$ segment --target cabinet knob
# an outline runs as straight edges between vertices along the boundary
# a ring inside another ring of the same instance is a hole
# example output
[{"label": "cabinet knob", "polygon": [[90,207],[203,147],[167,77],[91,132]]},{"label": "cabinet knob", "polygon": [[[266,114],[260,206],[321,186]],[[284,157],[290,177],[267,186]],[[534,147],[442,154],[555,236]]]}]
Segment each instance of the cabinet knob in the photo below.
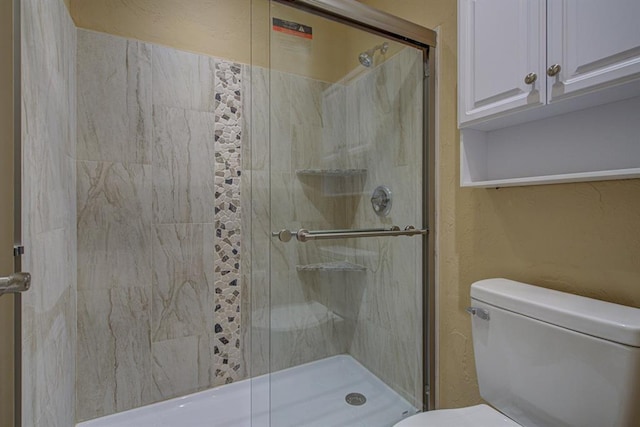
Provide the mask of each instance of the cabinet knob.
[{"label": "cabinet knob", "polygon": [[535,73],[530,73],[526,75],[524,79],[524,82],[529,85],[533,84],[537,79],[537,74]]},{"label": "cabinet knob", "polygon": [[547,75],[550,77],[556,76],[561,70],[561,66],[558,64],[554,64],[550,66],[547,71]]}]

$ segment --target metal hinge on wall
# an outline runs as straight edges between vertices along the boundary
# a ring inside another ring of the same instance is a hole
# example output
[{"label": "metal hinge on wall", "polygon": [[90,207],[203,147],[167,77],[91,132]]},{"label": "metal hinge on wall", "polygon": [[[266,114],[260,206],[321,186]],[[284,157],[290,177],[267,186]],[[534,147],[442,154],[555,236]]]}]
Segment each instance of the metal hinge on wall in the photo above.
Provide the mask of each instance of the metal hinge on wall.
[{"label": "metal hinge on wall", "polygon": [[13,251],[13,255],[14,257],[18,257],[24,255],[24,246],[14,246]]}]

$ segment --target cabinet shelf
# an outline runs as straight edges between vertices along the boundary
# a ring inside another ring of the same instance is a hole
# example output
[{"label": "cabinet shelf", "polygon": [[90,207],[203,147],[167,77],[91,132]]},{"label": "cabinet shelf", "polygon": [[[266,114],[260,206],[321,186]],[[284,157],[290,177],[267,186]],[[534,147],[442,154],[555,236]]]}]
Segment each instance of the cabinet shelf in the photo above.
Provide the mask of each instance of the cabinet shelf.
[{"label": "cabinet shelf", "polygon": [[637,119],[637,113],[640,109],[640,97],[629,99],[514,126],[487,131],[466,128],[461,130],[461,187],[503,187],[636,178],[640,177],[640,147],[638,136],[640,132],[640,123]]},{"label": "cabinet shelf", "polygon": [[623,179],[640,178],[640,168],[632,168],[628,169],[611,170],[592,172],[574,173],[550,175],[504,179],[479,181],[463,183],[462,187],[495,188],[517,186],[552,184],[575,182],[600,181],[604,180]]},{"label": "cabinet shelf", "polygon": [[363,266],[345,261],[340,261],[336,262],[332,262],[322,263],[303,265],[297,265],[296,267],[297,271],[304,272],[365,272],[367,269]]}]

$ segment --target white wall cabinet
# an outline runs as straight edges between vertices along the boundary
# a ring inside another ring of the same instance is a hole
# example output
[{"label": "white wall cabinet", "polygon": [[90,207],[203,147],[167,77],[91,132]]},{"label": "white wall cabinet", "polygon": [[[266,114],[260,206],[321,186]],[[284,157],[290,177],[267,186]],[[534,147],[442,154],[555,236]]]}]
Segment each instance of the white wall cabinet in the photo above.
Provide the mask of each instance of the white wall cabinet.
[{"label": "white wall cabinet", "polygon": [[458,121],[461,129],[461,186],[492,187],[640,177],[640,34],[640,0],[459,0],[459,67]]},{"label": "white wall cabinet", "polygon": [[[538,77],[544,75],[546,60],[546,2],[542,0],[461,0],[460,5],[460,35],[461,57],[465,60],[459,62],[459,78],[460,82],[459,115],[460,123],[474,121],[505,112],[544,105],[546,101],[546,80]],[[528,75],[534,81],[530,83],[524,82]]]},{"label": "white wall cabinet", "polygon": [[547,81],[549,103],[590,90],[598,90],[609,85],[640,77],[640,0],[548,0],[547,61],[548,69],[558,64],[561,72]]}]

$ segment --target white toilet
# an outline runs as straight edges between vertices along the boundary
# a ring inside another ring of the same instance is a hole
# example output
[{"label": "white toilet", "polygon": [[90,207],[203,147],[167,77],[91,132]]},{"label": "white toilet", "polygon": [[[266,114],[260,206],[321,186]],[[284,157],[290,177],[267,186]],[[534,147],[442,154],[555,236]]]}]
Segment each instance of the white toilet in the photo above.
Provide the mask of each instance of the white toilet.
[{"label": "white toilet", "polygon": [[472,328],[475,359],[481,396],[496,409],[486,405],[480,405],[458,409],[429,411],[412,416],[397,423],[397,427],[640,427],[640,309],[633,308],[550,290],[505,279],[488,279],[473,284],[471,288],[472,307],[467,310],[472,314]]}]

